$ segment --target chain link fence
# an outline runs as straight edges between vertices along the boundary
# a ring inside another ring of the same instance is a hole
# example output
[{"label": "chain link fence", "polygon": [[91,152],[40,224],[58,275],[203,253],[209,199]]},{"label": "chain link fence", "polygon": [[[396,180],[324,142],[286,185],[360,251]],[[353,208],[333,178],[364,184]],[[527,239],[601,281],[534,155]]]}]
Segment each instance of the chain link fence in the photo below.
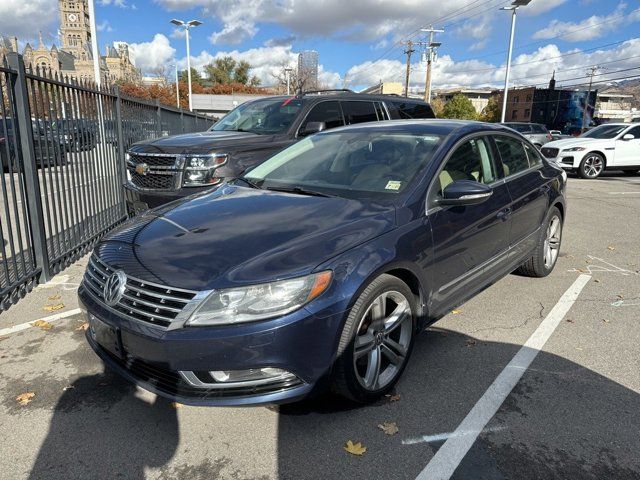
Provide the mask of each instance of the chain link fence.
[{"label": "chain link fence", "polygon": [[0,65],[0,250],[0,313],[22,298],[38,283],[47,281],[89,250],[101,236],[126,219],[127,215],[122,186],[125,180],[125,151],[135,142],[175,134],[203,131],[210,127],[214,120],[204,116],[174,108],[122,96],[117,89],[98,89],[95,85],[60,76],[39,68],[26,68],[20,55],[10,52]]}]

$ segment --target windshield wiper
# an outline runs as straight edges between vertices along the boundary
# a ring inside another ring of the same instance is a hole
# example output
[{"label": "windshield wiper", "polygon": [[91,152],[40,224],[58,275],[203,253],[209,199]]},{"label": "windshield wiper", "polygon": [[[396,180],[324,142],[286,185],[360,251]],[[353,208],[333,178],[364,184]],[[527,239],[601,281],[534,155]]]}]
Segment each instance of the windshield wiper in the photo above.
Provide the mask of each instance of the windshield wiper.
[{"label": "windshield wiper", "polygon": [[245,183],[252,188],[257,189],[262,189],[261,187],[252,181],[244,177],[237,177],[233,180],[237,181],[241,181]]},{"label": "windshield wiper", "polygon": [[328,198],[337,196],[313,190],[309,190],[301,187],[295,186],[297,187],[267,187],[267,190],[276,191],[287,193],[292,193],[304,195],[323,197],[327,197]]}]

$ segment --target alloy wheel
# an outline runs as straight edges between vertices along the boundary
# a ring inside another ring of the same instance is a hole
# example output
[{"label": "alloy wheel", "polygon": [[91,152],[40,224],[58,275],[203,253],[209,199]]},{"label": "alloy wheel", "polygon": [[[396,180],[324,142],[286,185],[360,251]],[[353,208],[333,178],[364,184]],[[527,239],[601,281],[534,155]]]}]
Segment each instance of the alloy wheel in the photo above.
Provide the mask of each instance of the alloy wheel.
[{"label": "alloy wheel", "polygon": [[544,246],[544,262],[545,268],[550,269],[554,266],[558,256],[560,247],[562,230],[561,227],[561,219],[555,214],[551,219],[548,226]]},{"label": "alloy wheel", "polygon": [[597,177],[602,171],[604,166],[602,158],[596,155],[592,155],[585,160],[584,167],[585,174],[589,177]]},{"label": "alloy wheel", "polygon": [[381,390],[393,382],[402,369],[406,361],[413,334],[413,321],[410,303],[404,295],[396,291],[387,291],[379,295],[368,308],[361,320],[357,330],[353,355],[353,364],[357,379],[361,386],[369,391]]}]

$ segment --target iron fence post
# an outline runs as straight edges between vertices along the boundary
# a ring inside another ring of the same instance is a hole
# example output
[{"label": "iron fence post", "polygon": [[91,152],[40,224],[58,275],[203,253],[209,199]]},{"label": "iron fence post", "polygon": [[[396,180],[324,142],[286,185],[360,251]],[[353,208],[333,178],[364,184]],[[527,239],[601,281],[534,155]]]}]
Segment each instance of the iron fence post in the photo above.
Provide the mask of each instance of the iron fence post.
[{"label": "iron fence post", "polygon": [[[121,187],[125,184],[126,172],[126,148],[124,143],[124,139],[122,123],[123,120],[122,115],[122,100],[119,87],[115,86],[116,100],[116,105],[115,118],[117,137],[117,152],[119,161],[118,162],[118,180]],[[125,202],[125,197],[124,188],[119,189],[123,206],[126,211]]]},{"label": "iron fence post", "polygon": [[156,110],[157,114],[158,132],[158,137],[162,137],[163,136],[162,123],[162,108],[159,99],[156,99]]},{"label": "iron fence post", "polygon": [[41,198],[41,193],[36,162],[28,92],[26,80],[26,71],[22,56],[12,51],[6,55],[9,67],[17,72],[9,86],[13,90],[15,101],[15,114],[18,128],[20,153],[22,153],[24,176],[27,198],[28,214],[31,227],[36,264],[42,268],[41,281],[48,282],[51,278],[51,272]]},{"label": "iron fence post", "polygon": [[185,133],[184,118],[184,113],[181,107],[180,112],[180,123],[181,133],[183,134]]}]

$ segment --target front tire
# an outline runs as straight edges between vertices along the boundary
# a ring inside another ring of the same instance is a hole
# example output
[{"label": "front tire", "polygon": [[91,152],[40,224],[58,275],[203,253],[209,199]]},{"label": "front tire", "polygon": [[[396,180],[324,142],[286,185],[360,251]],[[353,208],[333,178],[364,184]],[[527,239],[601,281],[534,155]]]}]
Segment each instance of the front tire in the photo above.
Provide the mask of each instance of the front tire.
[{"label": "front tire", "polygon": [[337,393],[358,403],[367,403],[375,401],[392,389],[402,374],[412,350],[416,333],[417,307],[416,297],[406,284],[394,276],[383,274],[371,282],[360,295],[351,310],[345,323],[340,340],[332,381],[332,389]]},{"label": "front tire", "polygon": [[515,272],[525,276],[539,278],[548,276],[553,270],[558,259],[561,244],[563,223],[562,215],[557,207],[552,207],[549,211],[542,227],[542,233],[532,256],[522,265]]},{"label": "front tire", "polygon": [[579,176],[584,179],[594,179],[600,176],[600,174],[604,171],[605,167],[605,161],[602,155],[593,152],[586,155],[580,164],[578,171]]}]

